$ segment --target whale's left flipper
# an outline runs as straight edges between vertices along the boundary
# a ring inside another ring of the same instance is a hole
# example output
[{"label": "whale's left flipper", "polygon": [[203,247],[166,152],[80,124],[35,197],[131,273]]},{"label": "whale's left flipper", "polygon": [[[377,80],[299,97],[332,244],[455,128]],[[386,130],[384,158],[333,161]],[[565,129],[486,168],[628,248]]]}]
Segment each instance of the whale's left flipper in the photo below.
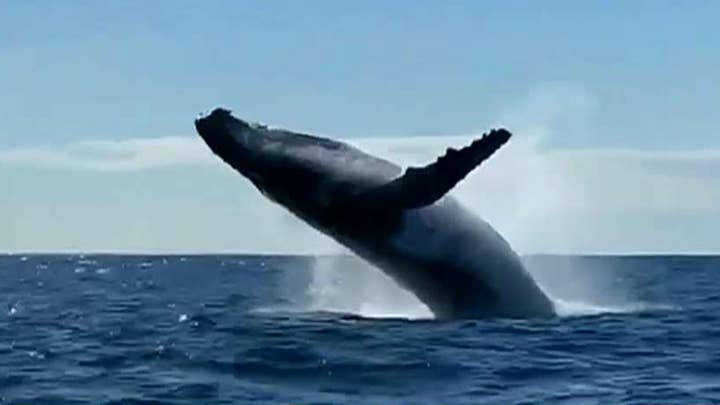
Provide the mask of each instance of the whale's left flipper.
[{"label": "whale's left flipper", "polygon": [[448,148],[445,154],[429,165],[422,167],[409,167],[402,176],[380,186],[361,192],[354,198],[355,202],[387,208],[406,209],[414,209],[432,204],[441,198],[474,169],[487,159],[510,139],[511,133],[503,128],[491,131],[460,150]]}]

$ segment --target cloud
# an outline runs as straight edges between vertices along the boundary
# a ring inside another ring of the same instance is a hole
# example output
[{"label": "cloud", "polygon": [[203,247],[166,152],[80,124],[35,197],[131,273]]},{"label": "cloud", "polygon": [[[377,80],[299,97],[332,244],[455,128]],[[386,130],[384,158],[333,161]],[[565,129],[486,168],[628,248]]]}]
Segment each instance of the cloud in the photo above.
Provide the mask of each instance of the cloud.
[{"label": "cloud", "polygon": [[[653,151],[647,150],[547,149],[537,143],[531,133],[521,133],[451,192],[463,203],[495,226],[522,252],[577,252],[657,250],[665,251],[680,243],[674,233],[693,233],[683,218],[704,218],[702,222],[720,224],[720,151]],[[56,149],[44,148],[15,149],[0,151],[0,163],[51,168],[69,168],[101,173],[109,171],[133,175],[137,172],[173,167],[192,172],[200,167],[209,168],[223,167],[224,163],[211,155],[201,141],[188,137],[165,137],[70,144]],[[227,186],[246,189],[241,199],[245,207],[232,213],[239,229],[243,229],[249,223],[263,223],[263,238],[251,238],[253,249],[265,251],[311,251],[319,245],[317,235],[305,237],[308,228],[260,197],[248,182],[239,182]],[[351,139],[347,141],[370,152],[408,166],[430,163],[449,146],[464,146],[476,135]],[[682,245],[682,251],[712,249],[712,241],[703,241],[700,245]],[[309,243],[278,245],[275,235],[295,235],[290,239]],[[675,223],[674,229],[661,229],[662,222]],[[623,235],[631,226],[637,228],[627,235]],[[327,251],[328,245],[325,240],[322,251]],[[221,205],[218,200],[207,205]],[[151,214],[145,220],[153,221]]]},{"label": "cloud", "polygon": [[[516,133],[511,142],[451,191],[459,200],[494,226],[521,252],[565,253],[620,252],[680,252],[717,251],[715,230],[720,226],[720,150],[663,151],[634,149],[557,148],[565,134],[591,134],[593,110],[599,101],[581,87],[558,84],[539,87],[518,103],[500,114],[496,124],[509,127]],[[99,176],[112,171],[118,196],[151,194],[155,200],[132,201],[103,199],[103,193],[83,196],[99,207],[95,220],[87,219],[92,207],[56,206],[49,207],[72,219],[57,225],[57,240],[48,238],[46,246],[64,246],[69,237],[66,230],[90,222],[103,222],[108,209],[128,217],[103,226],[114,226],[112,242],[79,232],[73,246],[106,246],[115,250],[189,251],[199,249],[205,251],[227,250],[308,253],[338,248],[331,242],[262,197],[247,181],[240,181],[196,136],[185,136],[80,142],[54,148],[44,147],[0,149],[0,162],[6,174],[24,167],[44,168],[57,179],[63,169],[79,170]],[[348,143],[406,166],[431,163],[449,146],[462,147],[480,134],[346,139]],[[14,215],[15,233],[8,242],[13,246],[34,246],[39,225],[45,231],[57,215],[46,214],[50,208],[40,205],[35,212],[28,209],[40,200],[54,204],[56,196],[49,194],[16,202],[23,215]],[[177,168],[160,180],[161,168]],[[33,218],[44,218],[40,225],[29,224]],[[132,176],[133,182],[122,183],[123,176]],[[147,173],[137,182],[137,172]],[[15,189],[32,187],[24,183]],[[226,226],[227,232],[213,232]]]},{"label": "cloud", "polygon": [[212,164],[216,162],[207,148],[198,138],[175,136],[169,137],[127,139],[114,141],[110,140],[78,142],[55,148],[43,147],[31,147],[0,150],[0,162],[5,164],[52,168],[63,168],[108,171],[131,171],[162,167],[183,165]]}]

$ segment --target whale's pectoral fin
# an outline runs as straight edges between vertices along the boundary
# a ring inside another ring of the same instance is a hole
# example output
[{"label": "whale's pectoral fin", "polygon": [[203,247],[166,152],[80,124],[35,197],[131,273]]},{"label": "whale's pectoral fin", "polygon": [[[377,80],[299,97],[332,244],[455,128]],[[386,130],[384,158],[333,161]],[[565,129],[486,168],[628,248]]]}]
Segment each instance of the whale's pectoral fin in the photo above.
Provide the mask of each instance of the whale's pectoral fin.
[{"label": "whale's pectoral fin", "polygon": [[511,133],[504,129],[498,129],[484,135],[467,146],[459,150],[448,148],[445,154],[432,163],[424,167],[409,167],[402,176],[390,182],[362,193],[358,197],[365,203],[376,205],[380,204],[384,207],[395,207],[401,209],[413,209],[429,205],[438,200],[448,192],[459,182],[510,139]]}]

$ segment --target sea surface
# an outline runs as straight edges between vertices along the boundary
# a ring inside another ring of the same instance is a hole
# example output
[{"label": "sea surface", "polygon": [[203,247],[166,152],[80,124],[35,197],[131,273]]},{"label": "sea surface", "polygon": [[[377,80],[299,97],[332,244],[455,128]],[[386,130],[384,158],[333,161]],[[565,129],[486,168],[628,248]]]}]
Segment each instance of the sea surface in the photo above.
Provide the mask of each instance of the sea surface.
[{"label": "sea surface", "polygon": [[547,320],[477,320],[435,321],[423,306],[386,279],[348,257],[232,256],[0,255],[0,404],[255,404],[282,403],[413,404],[552,403],[575,404],[687,404],[720,403],[720,258],[695,256],[629,257],[529,256],[524,259],[538,281],[557,300],[562,316]]}]

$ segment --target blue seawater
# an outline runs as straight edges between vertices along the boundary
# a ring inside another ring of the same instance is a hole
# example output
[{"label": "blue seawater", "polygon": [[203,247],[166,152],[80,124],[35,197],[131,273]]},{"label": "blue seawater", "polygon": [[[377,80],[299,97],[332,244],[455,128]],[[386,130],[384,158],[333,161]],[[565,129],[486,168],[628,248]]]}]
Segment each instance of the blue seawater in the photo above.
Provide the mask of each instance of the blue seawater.
[{"label": "blue seawater", "polygon": [[485,320],[437,321],[431,319],[379,318],[312,309],[313,258],[293,256],[147,256],[7,255],[0,258],[0,402],[16,404],[134,404],[337,403],[360,404],[395,403],[418,404],[459,403],[684,404],[720,403],[720,258],[699,256],[617,257],[530,256],[525,259],[540,282],[565,294],[565,316],[547,320]]}]

